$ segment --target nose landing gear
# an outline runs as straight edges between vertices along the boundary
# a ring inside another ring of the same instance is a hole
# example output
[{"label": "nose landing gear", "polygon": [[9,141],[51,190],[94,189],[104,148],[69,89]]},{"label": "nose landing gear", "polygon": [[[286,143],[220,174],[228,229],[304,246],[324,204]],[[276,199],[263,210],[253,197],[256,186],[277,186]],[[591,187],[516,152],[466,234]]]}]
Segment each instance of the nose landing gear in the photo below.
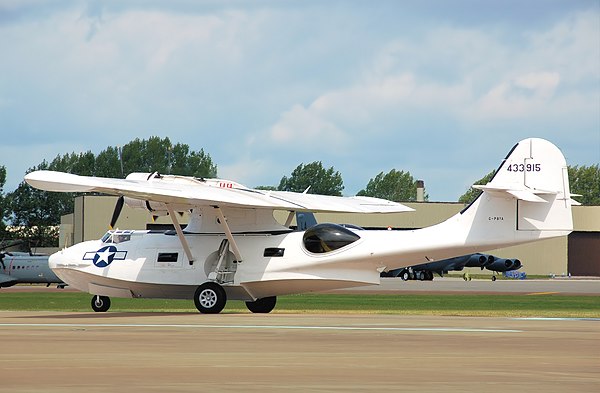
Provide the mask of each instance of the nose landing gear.
[{"label": "nose landing gear", "polygon": [[110,299],[109,297],[105,296],[96,295],[92,298],[91,302],[91,306],[92,308],[95,312],[105,312],[109,309],[111,304]]}]

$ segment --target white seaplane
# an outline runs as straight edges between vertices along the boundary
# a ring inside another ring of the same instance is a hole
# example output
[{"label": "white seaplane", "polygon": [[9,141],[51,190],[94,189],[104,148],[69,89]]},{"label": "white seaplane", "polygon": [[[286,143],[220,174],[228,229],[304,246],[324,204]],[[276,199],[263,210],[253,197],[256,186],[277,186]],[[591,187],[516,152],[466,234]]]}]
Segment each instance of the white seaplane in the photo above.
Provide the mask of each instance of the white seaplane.
[{"label": "white seaplane", "polygon": [[[95,311],[107,311],[112,297],[193,299],[198,310],[203,313],[220,313],[228,299],[244,300],[251,312],[267,313],[274,309],[278,295],[327,290],[380,283],[380,272],[446,258],[569,234],[572,230],[571,206],[577,203],[571,197],[565,157],[557,147],[544,139],[525,139],[514,146],[488,184],[474,187],[484,192],[461,212],[441,223],[422,229],[403,231],[353,229],[330,223],[319,224],[304,231],[294,231],[289,228],[295,212],[309,211],[316,212],[390,213],[413,210],[401,204],[374,198],[326,196],[250,189],[232,181],[135,173],[124,179],[95,178],[50,171],[37,171],[24,176],[28,184],[43,190],[61,192],[95,192],[121,196],[120,203],[170,215],[176,231],[110,231],[100,240],[82,242],[52,255],[49,263],[56,275],[70,286],[93,294],[92,307]],[[189,224],[183,231],[177,220],[177,212],[190,212]],[[273,214],[275,210],[290,211],[286,224],[277,223]]]}]

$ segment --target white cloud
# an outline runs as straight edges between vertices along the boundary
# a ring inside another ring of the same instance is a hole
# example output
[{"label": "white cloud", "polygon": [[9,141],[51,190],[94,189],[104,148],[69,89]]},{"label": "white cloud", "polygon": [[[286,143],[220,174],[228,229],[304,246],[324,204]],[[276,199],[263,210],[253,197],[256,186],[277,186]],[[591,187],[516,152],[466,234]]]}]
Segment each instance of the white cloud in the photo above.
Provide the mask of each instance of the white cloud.
[{"label": "white cloud", "polygon": [[279,122],[271,128],[270,134],[275,143],[298,143],[302,145],[311,145],[317,143],[323,143],[325,144],[334,142],[340,139],[342,133],[336,126],[320,117],[318,111],[311,110],[311,108],[307,109],[299,105],[295,105],[290,110],[283,113]]},{"label": "white cloud", "polygon": [[555,72],[538,72],[518,76],[511,80],[501,83],[493,88],[476,102],[474,110],[472,112],[474,117],[483,119],[506,118],[516,118],[530,116],[538,116],[547,110],[547,106],[554,96],[560,80],[559,74]]},{"label": "white cloud", "polygon": [[[523,41],[514,46],[502,32],[448,27],[444,26],[434,29],[418,40],[396,39],[384,44],[368,66],[363,67],[361,73],[350,86],[322,92],[308,105],[294,104],[272,128],[272,136],[278,135],[297,136],[307,132],[306,121],[288,121],[292,114],[311,119],[323,129],[337,130],[348,138],[356,137],[356,133],[381,129],[378,124],[392,118],[400,122],[403,118],[425,113],[447,116],[468,128],[499,119],[523,119],[540,121],[557,111],[562,114],[572,109],[575,113],[599,111],[588,105],[564,108],[564,104],[578,105],[583,102],[597,102],[598,89],[581,89],[581,83],[595,81],[597,86],[599,77],[600,53],[597,33],[598,27],[597,12],[586,12],[568,16],[544,32],[522,34]],[[582,64],[572,59],[585,59]],[[443,131],[430,130],[434,133]]]}]

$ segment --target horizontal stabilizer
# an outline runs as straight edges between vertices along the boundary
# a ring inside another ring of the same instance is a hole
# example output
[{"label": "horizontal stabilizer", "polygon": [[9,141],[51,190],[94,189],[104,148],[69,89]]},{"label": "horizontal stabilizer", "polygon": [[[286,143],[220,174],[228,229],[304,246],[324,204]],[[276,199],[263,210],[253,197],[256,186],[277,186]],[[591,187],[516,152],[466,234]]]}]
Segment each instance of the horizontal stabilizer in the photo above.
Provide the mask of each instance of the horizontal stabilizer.
[{"label": "horizontal stabilizer", "polygon": [[513,197],[517,199],[530,202],[543,203],[547,202],[546,200],[538,196],[538,194],[557,194],[556,192],[552,192],[540,190],[536,190],[534,191],[524,187],[520,188],[512,187],[494,186],[490,186],[488,182],[488,185],[474,185],[473,188],[479,189],[497,197]]},{"label": "horizontal stabilizer", "polygon": [[581,204],[581,203],[573,199],[571,198],[575,196],[576,197],[581,196],[583,195],[578,194],[570,194],[570,204],[576,206],[580,206]]}]

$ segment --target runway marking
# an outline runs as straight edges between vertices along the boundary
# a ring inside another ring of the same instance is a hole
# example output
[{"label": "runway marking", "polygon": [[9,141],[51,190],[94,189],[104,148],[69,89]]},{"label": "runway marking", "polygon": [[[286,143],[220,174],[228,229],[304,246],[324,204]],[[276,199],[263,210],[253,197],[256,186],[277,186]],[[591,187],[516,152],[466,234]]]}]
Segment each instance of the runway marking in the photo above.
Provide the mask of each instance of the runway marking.
[{"label": "runway marking", "polygon": [[591,321],[600,322],[600,318],[582,317],[527,317],[520,317],[516,318],[511,318],[514,320],[521,320],[542,321]]},{"label": "runway marking", "polygon": [[396,331],[401,332],[405,331],[420,332],[478,333],[520,333],[524,332],[523,330],[509,329],[464,328],[438,327],[426,328],[428,327],[371,327],[337,326],[312,326],[290,325],[217,325],[195,324],[83,324],[61,323],[0,323],[0,327],[48,327],[81,328],[126,328],[130,327],[139,328],[164,328],[209,329],[221,328],[222,329],[270,329],[293,330],[321,330],[344,331]]},{"label": "runway marking", "polygon": [[557,294],[561,292],[534,292],[532,293],[527,293],[526,295],[532,296],[541,295],[548,295]]}]

